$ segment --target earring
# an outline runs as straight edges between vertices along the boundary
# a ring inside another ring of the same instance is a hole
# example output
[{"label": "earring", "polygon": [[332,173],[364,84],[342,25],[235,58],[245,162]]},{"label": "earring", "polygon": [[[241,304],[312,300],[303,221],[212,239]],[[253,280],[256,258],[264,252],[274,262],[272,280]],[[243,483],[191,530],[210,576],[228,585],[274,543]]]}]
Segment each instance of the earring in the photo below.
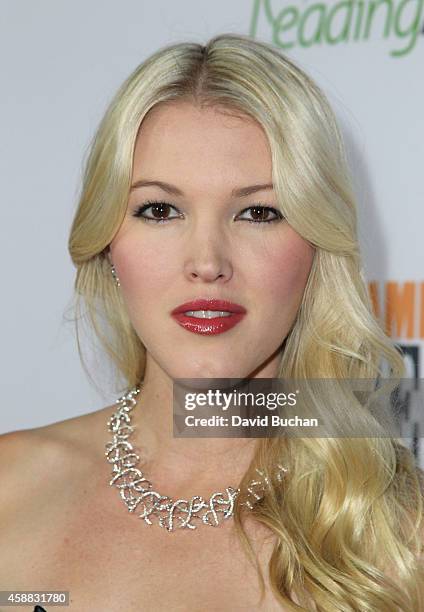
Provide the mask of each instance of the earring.
[{"label": "earring", "polygon": [[118,287],[120,287],[120,283],[119,278],[117,275],[115,268],[113,264],[111,264],[111,272],[115,282],[115,285]]}]

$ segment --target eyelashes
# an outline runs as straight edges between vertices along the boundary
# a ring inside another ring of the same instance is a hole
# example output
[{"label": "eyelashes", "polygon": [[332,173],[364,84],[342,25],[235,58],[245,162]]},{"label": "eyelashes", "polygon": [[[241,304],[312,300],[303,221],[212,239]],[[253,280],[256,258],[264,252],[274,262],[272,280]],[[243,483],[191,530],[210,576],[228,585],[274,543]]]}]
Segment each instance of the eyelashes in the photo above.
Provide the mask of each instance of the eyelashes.
[{"label": "eyelashes", "polygon": [[[174,219],[182,218],[182,214],[171,204],[167,202],[154,200],[152,201],[148,201],[144,204],[137,207],[131,215],[137,218],[141,218],[143,221],[155,223],[167,223]],[[260,203],[256,203],[242,210],[239,214],[240,215],[252,210],[259,218],[242,219],[240,220],[259,225],[276,222],[284,220],[284,218],[280,211],[272,207]],[[169,217],[155,218],[151,216],[146,216],[145,213],[150,208],[160,215],[164,215],[169,209],[173,209],[177,214],[174,216]],[[270,214],[274,215],[274,217],[270,219],[266,218]]]}]

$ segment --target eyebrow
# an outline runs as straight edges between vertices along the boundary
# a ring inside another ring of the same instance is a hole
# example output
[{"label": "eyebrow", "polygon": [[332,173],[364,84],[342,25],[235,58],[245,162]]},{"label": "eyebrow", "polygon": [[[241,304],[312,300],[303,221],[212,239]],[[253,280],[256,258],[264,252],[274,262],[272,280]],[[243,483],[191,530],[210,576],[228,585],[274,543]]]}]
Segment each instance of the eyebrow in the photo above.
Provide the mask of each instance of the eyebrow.
[{"label": "eyebrow", "polygon": [[[143,187],[156,186],[169,193],[176,196],[184,196],[183,192],[175,186],[162,181],[150,180],[139,180],[131,185],[131,191],[138,188]],[[272,183],[270,184],[259,184],[238,188],[234,188],[231,193],[231,197],[242,197],[250,195],[259,191],[275,189]]]}]

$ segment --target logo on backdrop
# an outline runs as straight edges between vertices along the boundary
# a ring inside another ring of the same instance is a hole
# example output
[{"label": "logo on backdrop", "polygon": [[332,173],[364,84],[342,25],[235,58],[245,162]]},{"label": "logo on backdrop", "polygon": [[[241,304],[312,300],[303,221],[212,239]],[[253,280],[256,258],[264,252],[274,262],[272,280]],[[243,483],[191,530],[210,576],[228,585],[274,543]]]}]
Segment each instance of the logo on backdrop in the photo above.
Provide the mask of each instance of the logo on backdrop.
[{"label": "logo on backdrop", "polygon": [[401,57],[407,55],[415,48],[418,36],[424,34],[424,0],[346,0],[325,2],[278,0],[254,0],[251,17],[250,36],[256,36],[262,24],[268,29],[274,45],[286,50],[295,47],[309,48],[319,45],[335,45],[384,39],[385,43],[390,45],[390,56]]},{"label": "logo on backdrop", "polygon": [[[424,341],[424,282],[412,281],[401,282],[391,281],[380,282],[374,280],[367,285],[375,314],[377,318],[383,325],[387,335],[408,345],[418,345]],[[424,377],[424,372],[417,370],[417,377]]]},{"label": "logo on backdrop", "polygon": [[424,450],[422,422],[422,416],[418,413],[423,407],[415,401],[418,395],[420,379],[424,378],[424,367],[422,350],[424,338],[424,282],[417,282],[411,281],[403,282],[387,281],[383,283],[372,281],[368,286],[373,308],[376,318],[380,321],[388,335],[394,339],[402,351],[406,368],[406,377],[412,382],[408,388],[399,390],[400,398],[399,402],[405,421],[405,437],[409,440],[409,444],[421,467],[424,468]]}]

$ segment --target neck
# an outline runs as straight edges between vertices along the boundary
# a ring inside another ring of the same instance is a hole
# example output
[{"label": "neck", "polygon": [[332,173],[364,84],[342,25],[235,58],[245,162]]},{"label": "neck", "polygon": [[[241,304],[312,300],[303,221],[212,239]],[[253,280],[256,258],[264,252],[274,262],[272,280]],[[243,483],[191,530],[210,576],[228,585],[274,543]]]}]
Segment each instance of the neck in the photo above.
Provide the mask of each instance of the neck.
[{"label": "neck", "polygon": [[167,482],[186,484],[199,482],[206,486],[210,483],[219,481],[224,486],[237,486],[254,456],[257,439],[245,438],[190,438],[186,437],[176,438],[173,434],[173,381],[168,377],[150,360],[137,401],[137,405],[132,412],[132,423],[135,427],[132,443],[138,448],[146,478],[157,477]]}]

